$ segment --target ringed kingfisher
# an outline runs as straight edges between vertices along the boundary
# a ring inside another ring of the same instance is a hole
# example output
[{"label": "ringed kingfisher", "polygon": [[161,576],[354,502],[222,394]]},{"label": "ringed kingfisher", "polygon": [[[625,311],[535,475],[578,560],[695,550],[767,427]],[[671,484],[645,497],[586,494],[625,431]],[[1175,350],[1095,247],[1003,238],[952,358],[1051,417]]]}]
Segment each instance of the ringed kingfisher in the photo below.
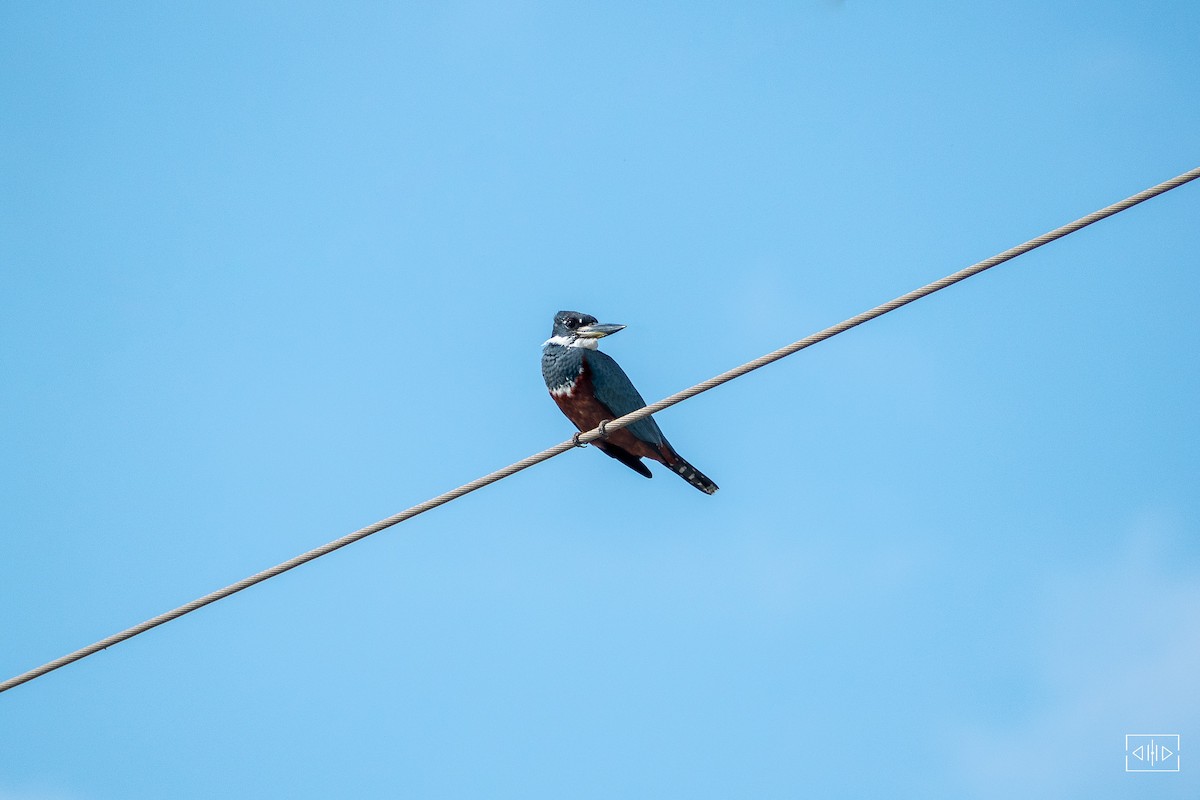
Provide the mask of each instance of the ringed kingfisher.
[{"label": "ringed kingfisher", "polygon": [[[599,339],[624,329],[624,325],[599,323],[595,317],[572,311],[561,311],[555,316],[551,338],[544,343],[542,354],[542,373],[551,396],[568,419],[583,433],[647,405],[617,361],[598,350]],[[680,456],[668,442],[653,417],[647,417],[591,443],[604,453],[648,478],[653,475],[641,458],[648,458],[662,463],[699,490],[711,495],[717,491],[717,485]]]}]

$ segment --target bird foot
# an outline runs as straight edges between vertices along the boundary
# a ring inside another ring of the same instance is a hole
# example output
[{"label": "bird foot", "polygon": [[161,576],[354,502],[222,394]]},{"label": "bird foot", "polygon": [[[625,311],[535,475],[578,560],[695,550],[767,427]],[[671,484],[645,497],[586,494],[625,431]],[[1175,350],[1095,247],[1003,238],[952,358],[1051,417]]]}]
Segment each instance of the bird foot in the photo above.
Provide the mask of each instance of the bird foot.
[{"label": "bird foot", "polygon": [[[613,420],[603,420],[598,424],[599,435],[596,440],[607,440],[609,435],[607,429],[607,425]],[[574,446],[581,448],[587,447],[589,443],[585,442],[581,442],[579,438],[584,431],[580,431],[573,434],[571,439]]]}]

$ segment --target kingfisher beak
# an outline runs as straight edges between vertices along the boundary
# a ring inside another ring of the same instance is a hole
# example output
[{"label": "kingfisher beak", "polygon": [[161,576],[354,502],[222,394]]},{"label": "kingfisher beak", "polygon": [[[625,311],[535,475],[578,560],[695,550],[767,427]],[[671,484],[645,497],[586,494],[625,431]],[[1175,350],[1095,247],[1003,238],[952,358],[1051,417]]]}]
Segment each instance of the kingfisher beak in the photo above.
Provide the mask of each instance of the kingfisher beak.
[{"label": "kingfisher beak", "polygon": [[598,339],[617,332],[625,328],[625,325],[596,323],[578,328],[574,331],[579,337],[587,339]]}]

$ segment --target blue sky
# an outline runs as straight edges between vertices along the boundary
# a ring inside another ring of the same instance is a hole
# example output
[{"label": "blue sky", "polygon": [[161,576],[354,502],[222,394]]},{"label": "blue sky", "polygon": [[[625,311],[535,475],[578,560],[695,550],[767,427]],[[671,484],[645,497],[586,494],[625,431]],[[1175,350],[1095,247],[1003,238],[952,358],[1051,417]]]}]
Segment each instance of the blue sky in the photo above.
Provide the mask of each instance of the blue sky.
[{"label": "blue sky", "polygon": [[[565,4],[6,4],[0,11],[0,632],[0,678],[14,675],[563,440],[572,432],[544,391],[537,360],[555,311],[574,308],[630,327],[604,343],[650,399],[657,399],[1200,164],[1200,8],[1190,3],[851,3]],[[0,800],[252,797],[1196,797],[1200,732],[1200,320],[1200,186],[1190,185],[658,416],[675,447],[723,488],[708,498],[661,469],[650,482],[591,450],[572,453],[0,696]],[[1180,774],[1125,774],[1124,735],[1144,731],[1182,734]]]}]

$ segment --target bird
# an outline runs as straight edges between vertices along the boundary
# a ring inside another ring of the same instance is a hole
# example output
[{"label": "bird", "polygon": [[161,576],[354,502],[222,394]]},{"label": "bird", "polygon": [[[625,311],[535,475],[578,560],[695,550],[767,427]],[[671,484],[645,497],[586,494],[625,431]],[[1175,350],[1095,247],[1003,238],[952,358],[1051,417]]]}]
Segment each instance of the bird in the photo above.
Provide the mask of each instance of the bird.
[{"label": "bird", "polygon": [[[600,339],[624,329],[625,325],[599,323],[594,316],[572,311],[559,311],[554,318],[552,336],[543,345],[541,364],[544,380],[551,396],[565,416],[583,433],[647,405],[629,378],[616,361],[598,349]],[[647,478],[654,477],[642,458],[660,462],[702,492],[711,495],[719,489],[717,485],[678,454],[670,444],[653,418],[646,417],[593,442],[598,449]]]}]

